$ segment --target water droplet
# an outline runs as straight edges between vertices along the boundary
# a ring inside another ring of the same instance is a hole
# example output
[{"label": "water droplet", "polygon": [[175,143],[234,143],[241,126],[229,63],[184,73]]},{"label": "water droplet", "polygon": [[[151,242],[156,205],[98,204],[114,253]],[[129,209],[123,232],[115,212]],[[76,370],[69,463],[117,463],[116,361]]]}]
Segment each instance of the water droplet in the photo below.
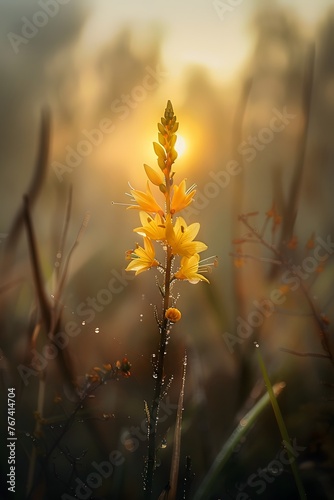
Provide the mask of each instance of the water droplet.
[{"label": "water droplet", "polygon": [[156,379],[157,379],[158,376],[157,373],[153,373],[153,378]]},{"label": "water droplet", "polygon": [[161,442],[161,448],[164,449],[167,447],[167,441],[164,437]]},{"label": "water droplet", "polygon": [[100,331],[99,327],[96,327],[94,331],[96,333],[94,334],[99,334],[100,332]]},{"label": "water droplet", "polygon": [[140,322],[144,321],[143,320],[143,314],[140,314]]},{"label": "water droplet", "polygon": [[256,348],[259,348],[260,347],[259,343],[255,341],[254,344]]},{"label": "water droplet", "polygon": [[57,259],[59,259],[63,256],[62,255],[59,251],[56,255]]},{"label": "water droplet", "polygon": [[86,323],[85,320],[83,320],[82,323],[83,327]]},{"label": "water droplet", "polygon": [[24,434],[28,437],[30,437],[30,433],[29,434],[28,432]]},{"label": "water droplet", "polygon": [[282,472],[281,471],[278,467],[272,467],[268,470],[270,471],[272,475],[278,475]]}]

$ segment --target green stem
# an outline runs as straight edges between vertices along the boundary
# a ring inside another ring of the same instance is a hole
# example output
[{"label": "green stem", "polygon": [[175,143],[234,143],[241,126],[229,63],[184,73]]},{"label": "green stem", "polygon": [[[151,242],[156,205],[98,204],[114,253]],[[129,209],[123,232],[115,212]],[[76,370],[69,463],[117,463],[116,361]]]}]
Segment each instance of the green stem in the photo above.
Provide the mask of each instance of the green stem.
[{"label": "green stem", "polygon": [[291,449],[292,449],[290,437],[281,412],[276,398],[274,394],[273,390],[265,364],[258,344],[256,344],[257,349],[257,353],[259,365],[264,379],[274,412],[281,435],[283,440],[284,446],[288,454],[291,467],[300,498],[302,500],[306,500],[306,495],[300,476],[296,463],[296,457],[292,454]]}]

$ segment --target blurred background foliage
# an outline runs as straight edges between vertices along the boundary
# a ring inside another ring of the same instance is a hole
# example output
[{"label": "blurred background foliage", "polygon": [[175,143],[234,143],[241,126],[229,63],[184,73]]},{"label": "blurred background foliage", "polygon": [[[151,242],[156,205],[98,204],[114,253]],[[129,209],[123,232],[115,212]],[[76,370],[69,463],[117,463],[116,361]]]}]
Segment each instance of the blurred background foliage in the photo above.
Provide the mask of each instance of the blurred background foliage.
[{"label": "blurred background foliage", "polygon": [[[254,338],[262,344],[272,382],[285,381],[287,385],[279,399],[290,435],[305,449],[297,459],[309,498],[325,499],[333,496],[333,365],[328,360],[296,356],[280,351],[281,346],[300,352],[322,352],[319,332],[300,290],[290,293],[282,311],[277,311],[231,353],[222,334],[236,332],[238,315],[246,319],[255,301],[265,299],[279,285],[284,269],[274,272],[271,264],[250,260],[237,269],[234,264],[232,240],[246,233],[237,215],[258,211],[253,219],[260,228],[274,203],[282,221],[274,236],[286,258],[297,265],[305,258],[305,245],[313,233],[326,240],[332,233],[334,74],[333,54],[334,12],[331,1],[311,2],[260,1],[242,2],[220,17],[215,2],[146,2],[69,1],[15,53],[8,33],[22,34],[23,17],[31,20],[40,7],[38,1],[0,1],[1,17],[0,77],[1,232],[1,393],[11,386],[17,387],[17,455],[20,468],[17,498],[24,498],[32,450],[40,377],[32,375],[25,386],[16,367],[31,364],[33,333],[38,317],[38,304],[24,222],[16,228],[15,238],[8,238],[35,172],[43,110],[51,116],[50,147],[46,172],[32,199],[31,212],[46,294],[52,307],[57,275],[56,263],[69,194],[72,185],[72,206],[64,255],[69,253],[87,211],[90,215],[88,226],[72,256],[60,300],[62,310],[59,328],[74,320],[80,330],[57,359],[47,362],[43,418],[65,421],[76,403],[73,384],[80,384],[93,367],[127,357],[132,364],[131,377],[110,381],[85,402],[85,408],[50,456],[45,483],[33,498],[58,498],[75,486],[75,476],[84,480],[92,470],[92,462],[105,460],[112,450],[120,450],[126,461],[94,494],[94,498],[140,498],[146,442],[140,439],[139,448],[131,451],[131,429],[144,421],[144,401],[151,398],[153,386],[151,358],[158,340],[152,304],[161,307],[153,270],[133,279],[124,277],[125,251],[134,247],[137,214],[111,202],[127,202],[128,182],[137,189],[145,188],[144,162],[156,166],[152,143],[157,137],[156,126],[169,98],[172,102],[187,149],[175,163],[176,182],[186,177],[188,184],[197,183],[197,201],[187,220],[201,223],[199,239],[208,243],[210,255],[218,255],[219,266],[209,277],[211,285],[176,284],[182,321],[173,328],[167,357],[166,374],[175,376],[168,395],[171,402],[177,403],[185,347],[188,358],[181,464],[191,456],[194,492],[222,445],[247,410],[264,390],[254,354]],[[254,498],[255,488],[241,489],[250,475],[267,466],[280,450],[281,440],[272,412],[269,407],[231,458],[211,498],[238,498],[238,487]],[[320,312],[333,322],[333,258],[327,260],[322,273],[313,273],[306,285]],[[59,165],[66,165],[68,150],[77,150],[81,141],[106,118],[115,126],[90,152],[60,174]],[[271,120],[275,109],[295,117],[251,158],[242,152]],[[156,475],[156,497],[168,481],[175,409],[161,425],[161,438],[166,437],[168,446],[159,452],[160,465]],[[262,498],[297,498],[291,472],[288,468],[261,492]],[[96,298],[114,276],[122,291],[95,313],[87,313],[89,298]],[[242,171],[213,192],[207,185],[234,159]],[[38,455],[50,447],[62,430],[45,424],[38,439]],[[155,87],[139,95],[135,90],[153,70],[160,74]],[[269,250],[262,246],[246,248],[256,257],[270,257]],[[48,339],[43,326],[35,347],[40,353]],[[286,248],[292,237],[298,238],[298,246]],[[6,451],[1,451],[2,468],[6,468]],[[73,475],[69,471],[72,458],[77,458]],[[53,399],[59,395],[63,409]],[[36,479],[41,470],[37,461]]]}]

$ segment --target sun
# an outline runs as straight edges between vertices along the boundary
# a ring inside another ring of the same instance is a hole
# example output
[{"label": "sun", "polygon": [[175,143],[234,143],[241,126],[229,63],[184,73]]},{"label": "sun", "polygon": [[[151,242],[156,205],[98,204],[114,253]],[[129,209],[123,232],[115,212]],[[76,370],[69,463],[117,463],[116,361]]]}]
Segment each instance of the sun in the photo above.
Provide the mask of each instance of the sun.
[{"label": "sun", "polygon": [[183,136],[178,134],[177,133],[177,138],[175,146],[175,148],[178,154],[178,157],[182,156],[185,152],[187,148],[186,142]]}]

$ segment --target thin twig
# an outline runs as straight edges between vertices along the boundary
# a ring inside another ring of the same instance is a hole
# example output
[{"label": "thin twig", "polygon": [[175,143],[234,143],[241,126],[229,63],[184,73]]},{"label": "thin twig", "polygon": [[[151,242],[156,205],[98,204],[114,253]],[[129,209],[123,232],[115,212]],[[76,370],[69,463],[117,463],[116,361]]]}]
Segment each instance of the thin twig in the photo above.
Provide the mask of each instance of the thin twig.
[{"label": "thin twig", "polygon": [[243,258],[257,261],[259,262],[270,263],[274,265],[278,265],[278,266],[282,265],[282,262],[278,260],[275,260],[270,258],[262,257],[258,257],[251,254],[238,253],[234,253],[230,252],[229,255],[235,258]]},{"label": "thin twig", "polygon": [[300,352],[285,348],[281,347],[280,350],[287,353],[292,354],[296,356],[303,357],[309,357],[320,358],[331,359],[330,355],[319,353],[304,352]]},{"label": "thin twig", "polygon": [[90,214],[87,212],[85,215],[76,238],[69,252],[65,261],[63,270],[60,278],[58,284],[57,288],[54,295],[55,307],[52,320],[51,334],[51,338],[59,319],[61,308],[58,307],[60,300],[61,294],[63,290],[66,280],[68,269],[72,255],[74,251],[78,245],[88,225],[90,217]]},{"label": "thin twig", "polygon": [[[317,310],[317,308],[307,288],[301,279],[297,275],[290,262],[283,258],[283,256],[279,250],[273,245],[265,240],[265,239],[248,221],[246,215],[241,215],[239,218],[259,241],[267,248],[272,251],[277,258],[282,261],[282,265],[292,273],[292,275],[298,278],[300,287],[308,303],[315,321],[319,329],[319,333],[323,349],[328,353],[328,360],[329,358],[334,366],[334,359],[333,354],[331,350],[329,339],[327,337],[327,333],[326,328],[320,314]],[[239,253],[239,257],[243,257],[243,255]]]}]

